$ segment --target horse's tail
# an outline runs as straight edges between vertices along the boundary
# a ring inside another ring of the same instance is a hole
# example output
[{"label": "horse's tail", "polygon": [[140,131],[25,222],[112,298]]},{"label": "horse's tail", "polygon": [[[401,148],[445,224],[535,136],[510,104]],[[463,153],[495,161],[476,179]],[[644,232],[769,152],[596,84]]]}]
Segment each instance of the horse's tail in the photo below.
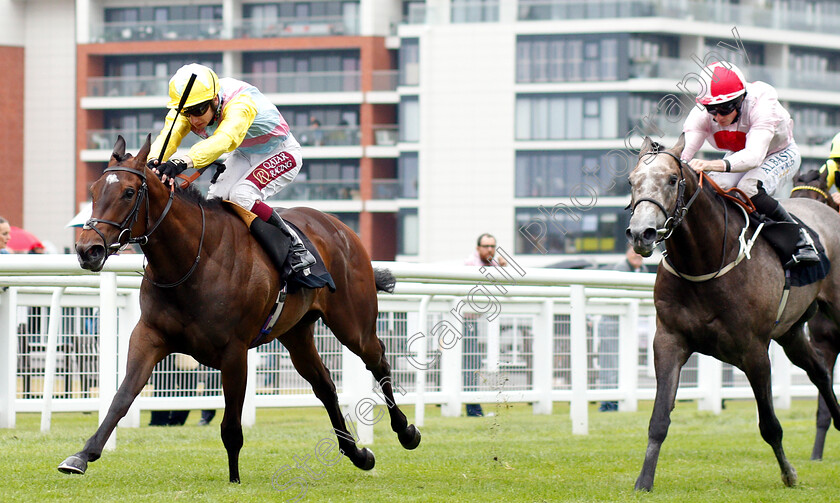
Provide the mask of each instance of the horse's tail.
[{"label": "horse's tail", "polygon": [[396,283],[396,279],[389,269],[381,268],[374,268],[375,284],[378,291],[383,291],[389,293],[393,293]]}]

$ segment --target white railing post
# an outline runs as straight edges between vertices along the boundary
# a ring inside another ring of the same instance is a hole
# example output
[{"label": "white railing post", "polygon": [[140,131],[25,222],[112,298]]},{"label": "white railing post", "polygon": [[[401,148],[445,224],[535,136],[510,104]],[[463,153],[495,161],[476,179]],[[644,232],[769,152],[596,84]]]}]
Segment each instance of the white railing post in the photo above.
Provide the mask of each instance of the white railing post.
[{"label": "white railing post", "polygon": [[374,386],[372,376],[359,356],[353,353],[346,347],[342,346],[342,390],[347,400],[346,408],[349,413],[344,416],[356,424],[354,429],[351,424],[347,426],[352,434],[356,432],[358,443],[365,445],[372,445],[374,441],[373,429],[374,419],[374,412],[372,394]]},{"label": "white railing post", "polygon": [[777,409],[790,409],[791,405],[791,389],[792,365],[784,352],[783,348],[772,340],[769,349],[772,368],[771,376],[774,401],[774,407]]},{"label": "white railing post", "polygon": [[0,288],[0,370],[0,409],[0,428],[16,428],[16,417],[15,402],[17,386],[17,322],[16,318],[17,298],[17,288],[12,287],[8,288]]},{"label": "white railing post", "polygon": [[[451,329],[447,329],[436,335],[441,352],[441,390],[445,397],[441,407],[441,414],[445,417],[458,417],[461,413],[462,399],[461,394],[463,390],[464,379],[462,373],[463,339],[466,329],[463,322],[459,321],[450,311],[444,314],[443,319]],[[457,309],[459,298],[452,301],[451,306],[453,310]],[[452,330],[456,332],[453,335]]]},{"label": "white railing post", "polygon": [[639,358],[639,299],[632,299],[628,301],[626,314],[620,317],[619,332],[619,356],[618,360],[619,368],[619,389],[623,397],[619,402],[619,411],[637,412],[638,404],[637,394],[638,390]]},{"label": "white railing post", "polygon": [[[102,271],[100,275],[100,299],[99,366],[99,425],[104,421],[116,393],[117,383],[117,337],[118,333],[116,300],[117,292],[116,273]],[[106,450],[114,450],[116,446],[117,429],[115,428],[106,442],[104,448]]]},{"label": "white railing post", "polygon": [[587,369],[586,338],[586,302],[584,285],[571,285],[570,307],[571,305],[570,326],[571,389],[572,395],[570,406],[570,417],[572,424],[572,434],[588,435]]},{"label": "white railing post", "polygon": [[698,410],[709,411],[715,414],[720,414],[722,409],[722,362],[713,357],[698,353],[698,387],[701,392],[701,397],[697,402]]},{"label": "white railing post", "polygon": [[[132,290],[126,297],[126,305],[119,319],[118,354],[118,364],[119,374],[118,381],[122,383],[126,375],[127,360],[130,337],[133,330],[140,318],[139,297],[139,290]],[[117,425],[121,427],[131,427],[135,428],[140,426],[140,416],[141,412],[136,400],[135,400],[125,415]]]},{"label": "white railing post", "polygon": [[432,296],[423,296],[419,305],[418,322],[417,327],[420,338],[415,342],[417,354],[415,365],[415,380],[416,384],[415,395],[415,416],[414,420],[417,427],[421,427],[424,425],[425,413],[425,403],[426,375],[427,366],[432,364],[428,359],[428,345],[430,337],[428,323],[428,309]]},{"label": "white railing post", "polygon": [[538,399],[533,402],[533,414],[551,414],[553,403],[551,397],[553,385],[553,339],[554,317],[554,301],[546,298],[542,303],[540,314],[534,326],[533,353],[533,359],[534,363],[533,374],[534,391],[538,392]]},{"label": "white railing post", "polygon": [[40,432],[49,432],[51,423],[52,403],[56,372],[56,358],[57,354],[58,334],[62,316],[61,301],[63,288],[54,288],[52,294],[51,299],[44,367],[45,371],[44,379],[43,406],[41,417]]},{"label": "white railing post", "polygon": [[256,406],[257,368],[259,360],[259,356],[256,351],[256,347],[247,351],[247,377],[246,388],[241,417],[241,423],[243,427],[252,427],[256,422]]}]

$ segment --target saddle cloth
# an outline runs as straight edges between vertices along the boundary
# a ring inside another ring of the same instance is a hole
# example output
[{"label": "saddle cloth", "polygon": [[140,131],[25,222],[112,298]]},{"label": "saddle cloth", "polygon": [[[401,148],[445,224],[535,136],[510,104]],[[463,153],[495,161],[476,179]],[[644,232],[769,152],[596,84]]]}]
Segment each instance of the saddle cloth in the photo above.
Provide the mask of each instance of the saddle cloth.
[{"label": "saddle cloth", "polygon": [[[808,263],[794,267],[785,271],[791,286],[799,287],[808,285],[823,279],[827,276],[830,269],[831,263],[820,240],[819,235],[797,217],[792,215],[795,220],[809,233],[817,250],[821,262],[815,263]],[[783,264],[787,262],[795,250],[794,243],[784,243],[788,246],[781,246],[781,239],[769,239],[773,232],[773,225],[778,223],[768,220],[761,220],[761,216],[754,212],[749,215],[753,229],[763,221],[765,225],[762,234],[774,250]]]}]

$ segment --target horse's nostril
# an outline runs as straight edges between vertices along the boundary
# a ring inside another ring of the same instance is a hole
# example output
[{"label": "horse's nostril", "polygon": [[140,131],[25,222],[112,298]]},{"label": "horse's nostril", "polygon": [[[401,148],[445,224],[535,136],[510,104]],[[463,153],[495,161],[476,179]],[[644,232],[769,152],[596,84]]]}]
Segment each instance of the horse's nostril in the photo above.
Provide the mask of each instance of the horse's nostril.
[{"label": "horse's nostril", "polygon": [[657,236],[657,232],[655,228],[649,227],[643,232],[642,237],[645,242],[650,242],[654,241]]},{"label": "horse's nostril", "polygon": [[626,237],[628,241],[632,241],[633,238],[632,233],[629,227],[628,227],[625,232]]}]

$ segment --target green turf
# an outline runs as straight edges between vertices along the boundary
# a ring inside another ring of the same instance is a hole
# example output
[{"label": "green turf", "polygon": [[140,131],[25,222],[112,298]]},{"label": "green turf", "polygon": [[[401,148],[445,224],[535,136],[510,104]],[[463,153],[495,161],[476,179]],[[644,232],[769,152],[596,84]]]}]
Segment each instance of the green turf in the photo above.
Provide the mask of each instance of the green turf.
[{"label": "green turf", "polygon": [[643,459],[651,403],[642,402],[638,413],[599,413],[593,403],[587,436],[572,436],[567,405],[556,404],[552,416],[534,416],[529,406],[485,404],[485,412],[495,412],[497,416],[481,418],[443,418],[438,407],[428,407],[421,446],[412,452],[403,450],[385,421],[375,426],[376,468],[368,473],[358,470],[343,456],[335,466],[323,467],[314,458],[320,439],[332,438],[324,409],[257,410],[257,426],[245,430],[245,442],[240,461],[242,485],[228,483],[226,456],[219,435],[219,418],[209,427],[198,427],[199,412],[194,411],[185,427],[119,429],[117,450],[90,464],[86,476],[63,475],[55,469],[59,462],[80,449],[96,426],[97,414],[66,413],[54,415],[51,434],[39,433],[40,415],[19,413],[15,430],[0,430],[0,465],[6,470],[0,482],[0,501],[40,502],[45,501],[202,501],[221,502],[292,501],[306,478],[297,467],[272,479],[280,468],[308,455],[318,480],[307,479],[301,501],[347,501],[442,502],[465,501],[520,502],[589,501],[698,502],[827,502],[840,500],[840,434],[829,432],[824,462],[810,462],[815,406],[814,401],[795,401],[791,410],[778,411],[785,434],[785,449],[800,478],[796,488],[784,488],[771,450],[760,438],[753,401],[729,402],[720,416],[698,411],[695,402],[678,402],[661,456],[653,493],[637,493],[632,489]]}]

